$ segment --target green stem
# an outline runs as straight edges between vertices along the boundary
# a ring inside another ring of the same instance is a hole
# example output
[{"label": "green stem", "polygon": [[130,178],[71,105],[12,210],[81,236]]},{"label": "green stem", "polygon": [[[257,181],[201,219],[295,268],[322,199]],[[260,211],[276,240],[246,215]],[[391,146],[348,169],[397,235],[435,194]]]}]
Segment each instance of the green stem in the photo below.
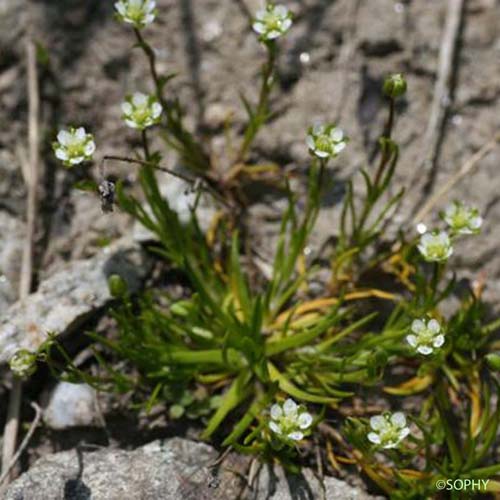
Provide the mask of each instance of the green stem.
[{"label": "green stem", "polygon": [[[382,139],[386,139],[390,140],[391,138],[394,121],[395,107],[395,101],[393,98],[389,98],[389,113],[382,137]],[[387,165],[391,155],[387,147],[383,147],[380,163],[375,176],[374,181],[374,187],[377,188],[380,182],[383,173]]]},{"label": "green stem", "polygon": [[430,284],[431,288],[431,292],[432,300],[434,300],[438,293],[439,282],[441,281],[442,276],[444,268],[443,264],[439,262],[434,262],[433,267],[431,282]]},{"label": "green stem", "polygon": [[448,421],[449,413],[447,409],[449,406],[449,401],[446,394],[446,387],[442,380],[436,388],[437,405],[440,416],[441,424],[442,424],[451,460],[454,468],[454,472],[459,473],[462,465],[462,459],[459,446],[453,430]]},{"label": "green stem", "polygon": [[277,50],[275,42],[272,41],[266,44],[268,52],[268,58],[263,67],[262,74],[262,80],[257,107],[255,112],[246,128],[242,145],[237,157],[237,163],[244,160],[252,143],[256,136],[260,128],[264,123],[268,115],[269,103],[269,97],[273,84],[273,75],[275,67]]},{"label": "green stem", "polygon": [[145,159],[148,163],[150,160],[150,151],[149,144],[147,136],[147,132],[144,128],[141,132],[141,134],[142,142],[144,151]]},{"label": "green stem", "polygon": [[373,207],[376,203],[382,194],[382,193],[379,187],[382,177],[391,157],[391,151],[386,142],[391,140],[392,132],[394,123],[395,107],[395,101],[393,98],[389,98],[389,112],[388,116],[381,139],[383,141],[380,162],[373,181],[373,194],[366,199],[354,236],[353,241],[357,243],[361,236],[365,225]]},{"label": "green stem", "polygon": [[[168,168],[149,161],[114,155],[107,155],[103,157],[103,161],[101,167],[102,174],[104,177],[104,162],[110,160],[123,162],[140,166],[148,166],[156,170],[164,172],[183,180],[193,186],[196,184],[197,179]],[[235,207],[231,204],[216,190],[209,184],[201,184],[200,189],[210,194],[217,200],[228,208],[234,210]]]},{"label": "green stem", "polygon": [[156,55],[152,47],[145,40],[139,29],[134,28],[134,32],[139,46],[140,46],[147,58],[155,87],[156,96],[162,107],[167,121],[167,127],[169,131],[182,148],[182,155],[185,160],[193,166],[195,170],[201,171],[205,171],[210,165],[209,159],[199,144],[194,141],[190,133],[185,130],[180,119],[176,114],[173,106],[164,98],[163,91],[164,83],[158,73],[156,65]]},{"label": "green stem", "polygon": [[324,173],[326,168],[327,162],[327,160],[322,158],[322,159],[319,160],[320,164],[320,166],[318,178],[318,190],[321,191],[323,183],[324,177]]}]

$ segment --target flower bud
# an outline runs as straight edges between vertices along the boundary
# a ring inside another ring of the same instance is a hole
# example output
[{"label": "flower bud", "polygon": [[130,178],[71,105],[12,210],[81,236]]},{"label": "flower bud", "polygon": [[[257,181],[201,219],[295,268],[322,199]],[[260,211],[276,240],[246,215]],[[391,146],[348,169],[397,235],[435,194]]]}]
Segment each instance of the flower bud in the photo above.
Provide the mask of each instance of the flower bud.
[{"label": "flower bud", "polygon": [[128,290],[127,285],[124,279],[120,276],[116,274],[112,274],[108,279],[108,286],[110,293],[113,298],[121,298],[126,294]]},{"label": "flower bud", "polygon": [[20,378],[27,378],[33,374],[36,370],[36,363],[37,357],[36,353],[34,353],[25,349],[20,349],[13,355],[9,361],[10,368],[14,374]]},{"label": "flower bud", "polygon": [[383,94],[392,99],[398,98],[406,93],[407,87],[407,83],[402,74],[394,74],[387,77],[384,82],[383,87]]},{"label": "flower bud", "polygon": [[491,353],[485,356],[489,367],[493,370],[498,371],[500,371],[500,355],[493,353]]}]

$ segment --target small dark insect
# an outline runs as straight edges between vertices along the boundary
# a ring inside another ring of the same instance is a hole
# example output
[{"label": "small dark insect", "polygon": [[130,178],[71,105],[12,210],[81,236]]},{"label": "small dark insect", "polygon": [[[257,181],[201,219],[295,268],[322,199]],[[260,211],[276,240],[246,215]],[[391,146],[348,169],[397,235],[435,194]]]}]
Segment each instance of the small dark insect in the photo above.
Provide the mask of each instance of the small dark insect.
[{"label": "small dark insect", "polygon": [[113,212],[114,208],[115,192],[115,185],[112,181],[104,180],[99,184],[99,191],[101,202],[101,208],[104,213],[108,213]]}]

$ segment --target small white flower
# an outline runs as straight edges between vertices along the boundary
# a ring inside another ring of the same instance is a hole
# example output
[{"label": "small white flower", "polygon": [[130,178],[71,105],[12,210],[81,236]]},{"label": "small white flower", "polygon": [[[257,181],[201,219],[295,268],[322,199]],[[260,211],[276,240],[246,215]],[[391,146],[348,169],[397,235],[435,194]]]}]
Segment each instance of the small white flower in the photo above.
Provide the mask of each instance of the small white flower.
[{"label": "small white flower", "polygon": [[338,128],[335,125],[331,124],[329,125],[316,125],[310,128],[308,134],[306,141],[308,147],[311,153],[318,157],[323,159],[337,156],[346,146],[347,142],[342,130]]},{"label": "small white flower", "polygon": [[421,236],[418,248],[425,260],[432,262],[440,262],[445,261],[453,254],[453,248],[451,244],[451,241],[448,235],[444,230],[440,232],[426,233]]},{"label": "small white flower", "polygon": [[444,220],[455,234],[470,234],[479,233],[483,220],[476,208],[465,205],[459,201],[455,201],[447,207],[443,215]]},{"label": "small white flower", "polygon": [[273,404],[270,410],[270,415],[271,419],[269,423],[269,427],[274,434],[286,441],[301,441],[309,431],[313,421],[313,417],[306,410],[303,406],[299,406],[296,402],[289,398],[282,404]]},{"label": "small white flower", "polygon": [[147,95],[140,93],[136,93],[130,96],[127,96],[121,106],[123,113],[123,119],[128,126],[135,129],[143,130],[159,122],[162,111],[162,108],[156,97]]},{"label": "small white flower", "polygon": [[120,20],[126,23],[134,25],[135,28],[140,29],[153,22],[156,16],[156,0],[119,0],[114,5]]},{"label": "small white flower", "polygon": [[397,447],[400,442],[410,433],[410,429],[407,427],[405,415],[401,412],[397,412],[393,414],[388,413],[371,417],[370,422],[370,426],[372,430],[367,436],[369,441],[386,449]]},{"label": "small white flower", "polygon": [[73,166],[91,159],[96,147],[92,134],[87,133],[83,127],[75,129],[71,128],[68,130],[61,130],[57,136],[57,142],[53,142],[53,149],[56,157],[60,160],[67,166]]},{"label": "small white flower", "polygon": [[288,8],[282,5],[275,5],[271,3],[268,3],[265,8],[257,12],[252,26],[255,32],[259,34],[262,41],[271,41],[285,34],[289,30],[292,25],[292,17]]},{"label": "small white flower", "polygon": [[427,321],[424,319],[417,319],[412,322],[411,329],[413,333],[408,335],[406,338],[407,342],[420,353],[424,355],[428,355],[432,353],[434,349],[443,346],[445,339],[440,323],[435,319],[431,319]]}]

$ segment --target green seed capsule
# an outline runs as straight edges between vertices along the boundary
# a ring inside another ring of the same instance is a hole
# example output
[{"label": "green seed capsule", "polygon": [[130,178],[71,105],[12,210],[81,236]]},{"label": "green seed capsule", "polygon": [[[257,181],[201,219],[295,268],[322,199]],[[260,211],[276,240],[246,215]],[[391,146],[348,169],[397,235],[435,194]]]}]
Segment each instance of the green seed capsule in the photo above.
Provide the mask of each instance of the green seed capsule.
[{"label": "green seed capsule", "polygon": [[124,279],[120,276],[116,274],[112,274],[108,279],[108,286],[111,296],[115,298],[119,298],[124,296],[128,290],[127,285]]},{"label": "green seed capsule", "polygon": [[407,83],[402,74],[394,74],[387,77],[383,85],[383,93],[387,96],[393,99],[397,98],[405,94],[407,89]]},{"label": "green seed capsule", "polygon": [[491,369],[496,371],[500,371],[500,355],[493,353],[491,353],[485,356],[488,364]]}]

